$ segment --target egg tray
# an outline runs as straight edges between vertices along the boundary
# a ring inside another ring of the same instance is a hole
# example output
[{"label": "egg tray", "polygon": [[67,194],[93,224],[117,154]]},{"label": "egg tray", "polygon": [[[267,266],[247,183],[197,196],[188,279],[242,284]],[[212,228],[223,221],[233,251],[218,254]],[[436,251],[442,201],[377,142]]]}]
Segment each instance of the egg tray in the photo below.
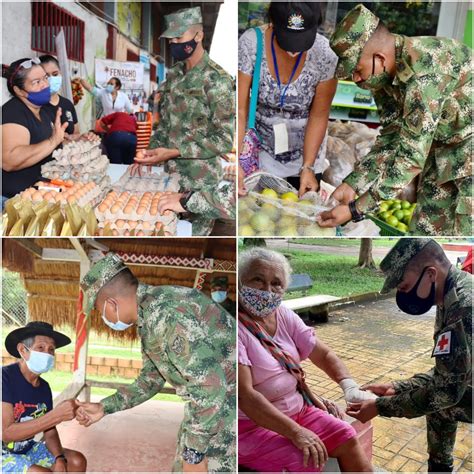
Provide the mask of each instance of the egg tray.
[{"label": "egg tray", "polygon": [[114,236],[122,236],[126,237],[131,236],[176,236],[177,232],[177,225],[178,219],[176,215],[175,215],[174,219],[168,223],[156,222],[154,226],[150,225],[150,227],[146,226],[145,221],[133,221],[132,225],[126,222],[122,225],[117,225],[118,220],[114,221],[102,221],[98,223],[98,235],[105,235],[105,229],[108,225],[108,229],[112,234]]},{"label": "egg tray", "polygon": [[147,173],[141,176],[130,176],[130,166],[117,182],[112,187],[113,190],[119,192],[123,191],[138,192],[148,191],[153,192],[179,192],[180,187],[179,180],[179,176],[176,172],[170,174],[165,172],[159,173]]},{"label": "egg tray", "polygon": [[[74,203],[81,207],[89,205],[92,207],[96,206],[104,198],[105,191],[96,185],[94,187],[78,199],[64,199],[56,200],[55,197],[65,193],[68,188],[66,187],[61,187],[59,191],[53,189],[49,191],[47,189],[43,190],[39,189],[29,188],[18,194],[23,199],[29,200],[34,203],[38,203],[42,201],[45,201],[51,204],[59,202],[62,208],[69,204]],[[42,198],[38,199],[38,194],[35,199],[33,196],[37,193],[43,194]],[[49,193],[51,193],[54,197],[50,199],[45,199]],[[29,196],[27,194],[30,190],[34,190],[34,193]],[[47,182],[43,187],[47,188]],[[83,183],[86,185],[89,183]]]},{"label": "egg tray", "polygon": [[76,141],[66,144],[60,149],[54,151],[52,155],[55,161],[60,165],[84,165],[89,164],[98,158],[102,155],[100,146],[102,141],[98,138],[93,141]]},{"label": "egg tray", "polygon": [[41,167],[42,176],[51,179],[58,179],[67,180],[69,179],[85,181],[99,181],[106,175],[110,163],[108,159],[104,154],[94,163],[90,163],[86,165],[72,165],[70,162],[67,166],[59,165],[53,161],[47,163]]},{"label": "egg tray", "polygon": [[[95,214],[99,222],[99,226],[105,226],[105,222],[120,222],[128,223],[130,227],[126,230],[133,230],[135,223],[139,223],[143,230],[154,230],[157,224],[170,225],[173,221],[177,221],[177,214],[167,209],[163,214],[158,214],[157,206],[158,200],[162,193],[155,193],[154,196],[151,192],[133,193],[125,191],[119,194],[112,190],[106,197],[102,203],[95,208]],[[119,225],[117,229],[123,228]],[[145,199],[149,200],[144,202]]]}]

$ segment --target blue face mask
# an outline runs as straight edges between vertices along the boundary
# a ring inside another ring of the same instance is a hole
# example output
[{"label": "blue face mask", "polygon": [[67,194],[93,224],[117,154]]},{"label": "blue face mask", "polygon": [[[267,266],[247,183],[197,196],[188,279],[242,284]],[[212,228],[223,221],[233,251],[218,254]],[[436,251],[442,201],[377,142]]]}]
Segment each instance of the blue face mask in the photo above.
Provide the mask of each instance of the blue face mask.
[{"label": "blue face mask", "polygon": [[54,367],[55,357],[47,353],[35,351],[31,350],[25,346],[25,347],[30,353],[29,360],[24,359],[29,370],[34,373],[38,375],[49,371]]},{"label": "blue face mask", "polygon": [[48,79],[49,84],[51,93],[52,94],[58,93],[61,88],[62,84],[62,76],[50,76]]},{"label": "blue face mask", "polygon": [[218,303],[222,303],[227,297],[227,291],[212,291],[211,293],[211,297],[214,302]]},{"label": "blue face mask", "polygon": [[28,92],[28,98],[27,96],[28,101],[37,106],[42,106],[50,102],[51,96],[51,91],[49,86],[37,92]]},{"label": "blue face mask", "polygon": [[106,87],[106,90],[108,93],[112,93],[114,90],[115,89],[113,85],[112,84],[108,84]]},{"label": "blue face mask", "polygon": [[102,318],[105,324],[110,328],[117,331],[123,331],[131,327],[134,324],[127,324],[119,320],[118,307],[116,308],[117,322],[113,323],[108,320],[105,315],[105,310],[107,302],[107,299],[104,303]]}]

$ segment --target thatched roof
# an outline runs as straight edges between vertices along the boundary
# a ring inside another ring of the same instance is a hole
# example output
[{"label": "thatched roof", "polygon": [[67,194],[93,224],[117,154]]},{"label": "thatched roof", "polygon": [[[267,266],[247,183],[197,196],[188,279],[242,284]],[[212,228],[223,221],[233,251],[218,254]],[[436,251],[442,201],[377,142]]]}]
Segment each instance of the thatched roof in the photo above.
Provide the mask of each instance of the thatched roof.
[{"label": "thatched roof", "polygon": [[[43,260],[39,255],[45,249],[58,249],[75,250],[69,238],[31,239],[16,239],[8,238],[3,240],[3,268],[20,273],[23,282],[28,294],[28,309],[30,320],[45,320],[56,326],[64,326],[75,327],[76,319],[76,305],[79,292],[80,264],[75,262]],[[236,276],[235,271],[235,239],[229,238],[174,238],[170,239],[156,238],[138,239],[98,238],[94,241],[109,247],[113,252],[153,256],[184,257],[200,259],[212,259],[219,270],[206,273],[203,289],[204,293],[210,294],[210,281],[213,276],[226,275],[229,280],[229,296],[235,301]],[[194,268],[159,266],[138,263],[127,264],[134,274],[141,282],[153,285],[175,285],[193,287],[198,271]],[[118,335],[107,328],[96,312],[91,319],[91,325],[96,331],[116,336]],[[87,251],[92,249],[91,241],[87,239],[80,239],[81,246]],[[132,338],[137,336],[134,331],[125,331],[126,335]],[[119,334],[122,339],[125,334]]]}]

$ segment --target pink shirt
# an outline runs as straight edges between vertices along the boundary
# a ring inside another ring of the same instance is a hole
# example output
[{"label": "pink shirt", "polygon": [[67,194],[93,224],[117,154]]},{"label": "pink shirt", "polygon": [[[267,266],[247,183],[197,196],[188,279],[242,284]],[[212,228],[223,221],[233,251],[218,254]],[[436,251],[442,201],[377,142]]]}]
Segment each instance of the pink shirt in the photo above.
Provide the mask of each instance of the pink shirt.
[{"label": "pink shirt", "polygon": [[[288,416],[292,416],[300,412],[304,404],[303,399],[297,388],[296,379],[287,370],[282,368],[278,361],[273,357],[267,349],[263,347],[260,341],[247,330],[239,320],[238,343],[238,362],[243,365],[250,366],[254,388],[267,398],[275,407]],[[277,311],[277,329],[273,339],[282,349],[290,353],[295,360],[299,362],[307,358],[314,348],[316,341],[313,328],[306,326],[297,314],[284,306],[280,306]],[[248,417],[239,409],[239,419],[248,419]]]}]

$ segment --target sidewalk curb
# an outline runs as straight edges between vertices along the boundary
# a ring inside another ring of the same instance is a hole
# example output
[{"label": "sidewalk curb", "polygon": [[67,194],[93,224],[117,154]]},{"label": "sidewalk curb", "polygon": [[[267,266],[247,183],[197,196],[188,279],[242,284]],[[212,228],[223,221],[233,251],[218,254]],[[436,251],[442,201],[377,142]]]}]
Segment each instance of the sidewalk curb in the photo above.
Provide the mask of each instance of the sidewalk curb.
[{"label": "sidewalk curb", "polygon": [[342,308],[353,305],[361,303],[367,303],[382,300],[388,299],[394,297],[395,292],[393,291],[386,294],[382,294],[379,292],[372,292],[350,296],[344,297],[339,300],[332,302],[328,303],[329,311],[336,309]]}]

